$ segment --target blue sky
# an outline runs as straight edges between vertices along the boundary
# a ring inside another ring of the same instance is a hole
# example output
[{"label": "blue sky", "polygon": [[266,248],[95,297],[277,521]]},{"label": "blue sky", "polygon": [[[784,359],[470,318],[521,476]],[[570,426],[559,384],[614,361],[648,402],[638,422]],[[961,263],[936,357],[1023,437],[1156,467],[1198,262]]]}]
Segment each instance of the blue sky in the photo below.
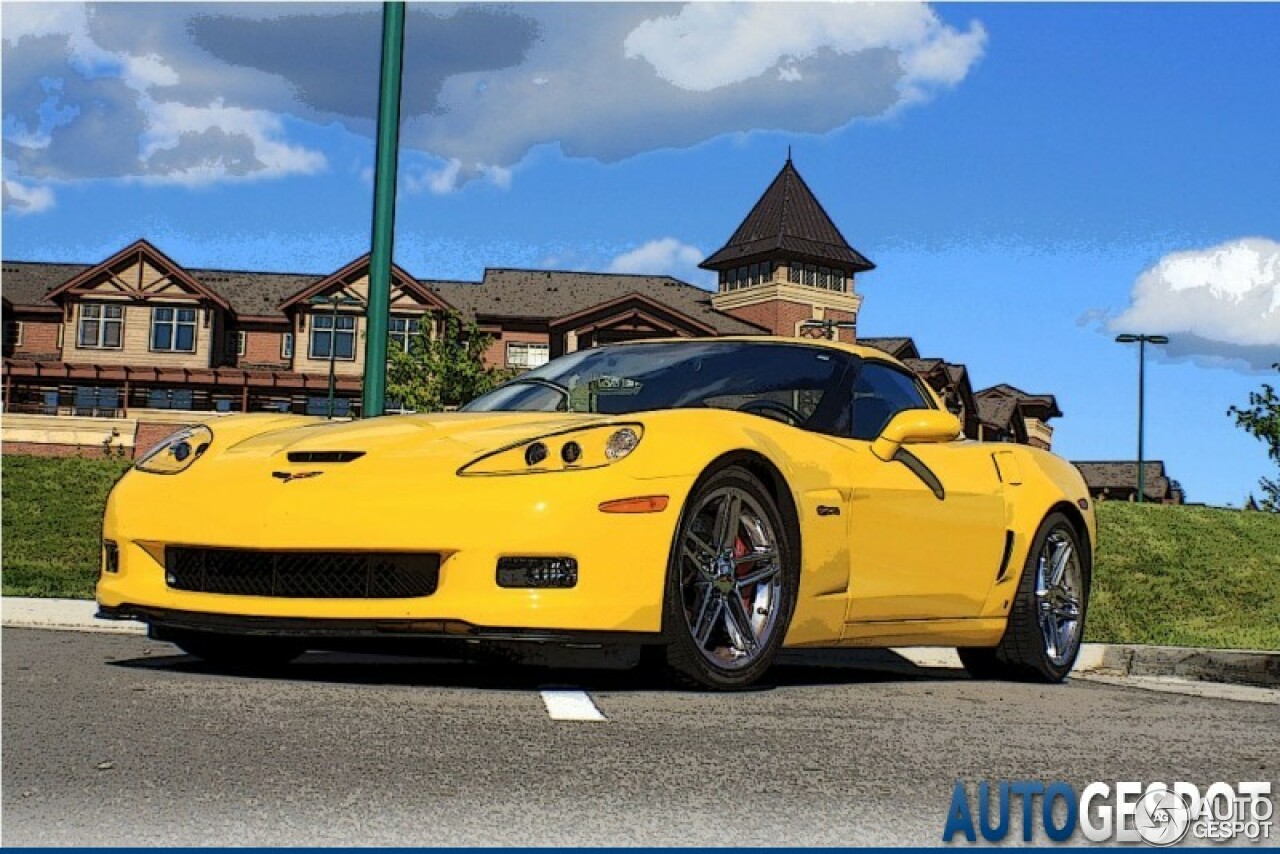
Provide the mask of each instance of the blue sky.
[{"label": "blue sky", "polygon": [[[1234,428],[1225,410],[1267,379],[1266,366],[1280,359],[1280,79],[1280,5],[1122,4],[801,5],[410,7],[397,261],[418,276],[475,279],[487,265],[668,272],[705,284],[694,263],[725,240],[793,149],[796,164],[852,244],[879,265],[859,279],[862,335],[913,335],[923,353],[967,363],[978,387],[1001,382],[1056,394],[1066,417],[1056,423],[1055,449],[1073,459],[1132,458],[1135,446],[1136,353],[1110,341],[1117,330],[1170,333],[1176,344],[1148,364],[1148,457],[1164,459],[1195,501],[1239,504],[1270,466],[1263,445]],[[142,235],[188,266],[328,272],[365,250],[369,222],[378,16],[377,6],[4,4],[4,256],[9,259],[95,261]]]}]

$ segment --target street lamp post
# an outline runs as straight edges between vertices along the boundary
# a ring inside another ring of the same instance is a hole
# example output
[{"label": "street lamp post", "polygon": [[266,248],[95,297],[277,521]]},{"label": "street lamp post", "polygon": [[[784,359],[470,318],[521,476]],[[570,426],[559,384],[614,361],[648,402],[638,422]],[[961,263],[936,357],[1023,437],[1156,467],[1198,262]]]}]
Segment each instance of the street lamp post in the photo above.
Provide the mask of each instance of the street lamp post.
[{"label": "street lamp post", "polygon": [[327,419],[332,420],[334,416],[334,411],[336,384],[336,341],[338,310],[340,305],[359,305],[359,300],[335,294],[326,297],[322,296],[313,297],[309,302],[314,305],[321,306],[327,305],[331,307],[330,324],[329,355],[327,413]]},{"label": "street lamp post", "polygon": [[1145,347],[1147,343],[1162,345],[1169,342],[1168,337],[1163,335],[1121,334],[1116,337],[1116,343],[1139,343],[1138,404],[1138,485],[1137,502],[1142,504],[1145,500],[1144,430]]}]

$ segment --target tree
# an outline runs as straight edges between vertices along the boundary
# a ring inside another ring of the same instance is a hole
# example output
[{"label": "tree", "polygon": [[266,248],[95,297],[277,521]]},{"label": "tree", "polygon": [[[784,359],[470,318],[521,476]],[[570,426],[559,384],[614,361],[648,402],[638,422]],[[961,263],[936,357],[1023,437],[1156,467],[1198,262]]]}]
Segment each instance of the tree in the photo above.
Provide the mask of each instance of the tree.
[{"label": "tree", "polygon": [[[1268,457],[1280,466],[1280,396],[1271,384],[1263,383],[1260,390],[1250,393],[1247,408],[1231,406],[1227,413],[1235,418],[1237,425],[1256,438],[1268,445]],[[1280,512],[1280,478],[1273,480],[1263,476],[1259,481],[1264,496],[1259,507],[1272,512]],[[1280,372],[1280,362],[1272,366]]]},{"label": "tree", "polygon": [[398,402],[403,408],[419,411],[442,411],[445,407],[460,405],[492,389],[512,376],[512,371],[487,366],[484,361],[484,354],[494,339],[480,332],[474,321],[463,322],[457,314],[451,313],[444,318],[440,335],[433,337],[424,334],[411,337],[407,353],[396,340],[388,343],[387,398]]}]

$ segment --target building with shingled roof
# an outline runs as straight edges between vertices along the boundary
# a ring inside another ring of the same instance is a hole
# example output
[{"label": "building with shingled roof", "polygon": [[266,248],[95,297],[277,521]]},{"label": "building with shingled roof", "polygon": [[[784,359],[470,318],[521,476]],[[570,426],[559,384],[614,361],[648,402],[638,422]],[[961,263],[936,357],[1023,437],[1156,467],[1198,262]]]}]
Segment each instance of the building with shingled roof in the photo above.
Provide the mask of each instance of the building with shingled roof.
[{"label": "building with shingled roof", "polygon": [[[92,264],[3,261],[5,450],[72,449],[99,443],[88,435],[142,446],[177,423],[192,423],[202,411],[276,411],[325,414],[331,369],[342,415],[357,412],[362,376],[369,259],[366,254],[330,272],[290,273],[188,268],[143,238]],[[392,345],[407,348],[414,336],[440,334],[447,315],[456,314],[493,339],[484,357],[489,365],[524,370],[576,350],[633,339],[755,334],[835,336],[853,342],[860,301],[855,279],[875,265],[849,244],[789,158],[727,242],[701,264],[719,279],[713,292],[669,276],[497,268],[486,269],[480,281],[435,280],[393,265],[389,330]],[[1028,395],[1006,384],[974,394],[966,365],[921,356],[913,338],[857,338],[902,360],[938,393],[972,437],[1048,444],[1040,424],[1060,413],[1051,395]]]}]

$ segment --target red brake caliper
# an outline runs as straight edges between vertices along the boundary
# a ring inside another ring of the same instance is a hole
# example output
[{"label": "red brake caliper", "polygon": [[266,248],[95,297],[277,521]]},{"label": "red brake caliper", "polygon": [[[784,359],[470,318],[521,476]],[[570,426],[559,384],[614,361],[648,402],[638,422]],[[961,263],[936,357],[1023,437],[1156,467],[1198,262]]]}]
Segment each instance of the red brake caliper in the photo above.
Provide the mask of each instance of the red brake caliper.
[{"label": "red brake caliper", "polygon": [[[735,539],[733,551],[734,558],[741,558],[748,554],[750,550],[746,542],[740,537]],[[750,573],[753,568],[750,564],[735,567],[735,574],[740,577]],[[751,612],[751,594],[743,592],[742,597],[743,605],[749,615]]]}]

